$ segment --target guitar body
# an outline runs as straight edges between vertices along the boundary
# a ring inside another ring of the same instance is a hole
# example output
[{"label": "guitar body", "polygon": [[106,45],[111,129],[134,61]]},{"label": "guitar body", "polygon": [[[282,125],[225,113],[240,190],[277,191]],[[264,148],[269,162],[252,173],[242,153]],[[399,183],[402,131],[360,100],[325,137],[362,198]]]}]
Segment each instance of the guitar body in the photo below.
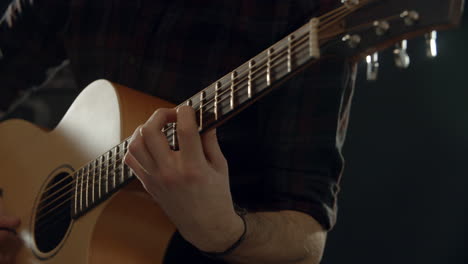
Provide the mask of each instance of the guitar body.
[{"label": "guitar body", "polygon": [[[125,152],[126,138],[159,107],[175,107],[171,104],[100,79],[90,85],[78,97],[57,127],[49,132],[22,120],[10,120],[0,124],[0,186],[4,191],[5,210],[12,215],[19,216],[22,222],[18,232],[24,243],[17,260],[18,264],[35,263],[60,264],[114,263],[162,263],[167,248],[175,227],[135,180],[127,185],[125,179],[130,173],[121,162],[121,141]],[[324,57],[338,55],[353,58],[364,57],[409,37],[457,25],[463,9],[464,0],[434,0],[430,1],[412,0],[366,1],[342,1],[344,5],[314,19],[271,46],[183,103],[192,106],[199,115],[200,132],[219,125],[269,92],[275,87]],[[170,142],[176,142],[173,124],[165,130]],[[435,46],[435,35],[431,34],[429,40],[432,51]],[[121,188],[113,196],[109,186]],[[377,68],[375,64],[367,69]]]},{"label": "guitar body", "polygon": [[37,248],[34,237],[34,212],[37,206],[37,202],[46,182],[59,173],[70,173],[108,150],[129,136],[138,125],[142,123],[159,107],[174,107],[169,103],[103,80],[99,80],[91,84],[79,95],[57,127],[50,132],[22,120],[9,120],[0,124],[0,166],[1,170],[0,186],[4,191],[4,200],[5,210],[10,214],[20,217],[22,222],[17,232],[25,243],[17,258],[19,264],[34,263],[69,264],[100,263],[161,263],[170,239],[175,229],[163,212],[146,193],[137,181],[132,182],[83,216],[71,221],[64,237],[56,247],[46,252]]}]

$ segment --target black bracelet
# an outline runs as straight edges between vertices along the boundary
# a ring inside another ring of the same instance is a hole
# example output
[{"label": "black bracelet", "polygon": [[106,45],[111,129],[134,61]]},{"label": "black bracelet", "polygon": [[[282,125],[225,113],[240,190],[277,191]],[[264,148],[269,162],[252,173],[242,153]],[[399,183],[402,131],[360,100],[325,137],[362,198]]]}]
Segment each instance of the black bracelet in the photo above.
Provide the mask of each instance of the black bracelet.
[{"label": "black bracelet", "polygon": [[246,233],[247,233],[247,224],[245,219],[245,215],[248,213],[246,209],[240,207],[235,204],[234,203],[234,208],[236,213],[240,216],[243,222],[244,226],[244,230],[241,236],[240,237],[233,245],[223,252],[208,252],[202,251],[200,250],[201,253],[206,256],[215,259],[220,259],[228,255],[238,247],[244,241]]}]

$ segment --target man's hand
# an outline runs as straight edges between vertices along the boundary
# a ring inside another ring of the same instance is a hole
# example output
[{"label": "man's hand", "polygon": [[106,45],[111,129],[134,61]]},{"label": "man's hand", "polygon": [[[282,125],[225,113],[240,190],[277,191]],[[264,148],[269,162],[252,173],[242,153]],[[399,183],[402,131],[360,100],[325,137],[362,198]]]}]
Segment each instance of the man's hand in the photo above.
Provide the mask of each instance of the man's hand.
[{"label": "man's hand", "polygon": [[0,264],[11,264],[15,263],[16,255],[21,245],[21,240],[16,236],[15,230],[20,224],[20,219],[16,217],[7,216],[3,208],[3,201],[0,196]]},{"label": "man's hand", "polygon": [[[176,226],[183,237],[202,251],[213,252],[223,252],[238,240],[244,230],[242,219],[235,213],[229,185],[228,166],[218,144],[215,131],[209,131],[200,137],[193,107],[184,106],[177,109],[159,109],[152,115],[146,123],[138,128],[133,135],[125,161],[128,166],[134,171],[146,189],[154,198]],[[177,121],[179,151],[171,151],[166,137],[161,131],[166,124]]]}]

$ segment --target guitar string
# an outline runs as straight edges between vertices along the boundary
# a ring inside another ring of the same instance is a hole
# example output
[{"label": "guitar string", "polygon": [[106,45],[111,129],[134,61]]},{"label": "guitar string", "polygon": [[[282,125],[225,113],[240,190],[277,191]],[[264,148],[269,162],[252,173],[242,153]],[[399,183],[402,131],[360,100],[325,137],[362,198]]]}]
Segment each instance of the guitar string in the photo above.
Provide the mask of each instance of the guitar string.
[{"label": "guitar string", "polygon": [[[75,185],[76,182],[71,182],[60,188],[60,189],[49,195],[41,201],[39,209],[40,212],[40,210],[49,206],[66,195],[75,190],[75,188],[70,189],[66,192],[55,198],[47,204],[43,205],[41,204],[45,201],[56,195],[64,189],[70,186]],[[80,177],[79,172],[84,169],[86,168],[90,171],[89,167],[91,167],[93,162],[91,162],[79,169],[72,175],[68,176],[69,177],[73,177],[73,175],[75,175],[77,180],[81,178],[81,180],[84,176]],[[105,170],[109,168],[115,164],[110,164],[103,168],[99,165],[101,172],[103,169]],[[87,183],[83,181],[81,182],[83,183],[78,183],[77,189],[81,187],[85,184],[89,184],[89,179]],[[118,150],[120,151],[112,155],[116,156],[119,155],[119,156],[123,154],[122,151]],[[235,91],[235,92],[239,92],[243,88],[246,86],[241,86],[243,87],[238,87]],[[100,180],[98,179],[96,180],[91,182],[91,184],[94,184],[99,182]],[[104,181],[107,183],[108,179],[104,177],[100,182]],[[166,136],[169,140],[172,135],[166,135]],[[230,98],[222,98],[222,102]],[[95,171],[97,167],[95,165],[92,170]],[[121,161],[120,157],[119,159],[114,162],[116,162]],[[56,209],[55,207],[53,208],[48,210],[52,210]],[[302,49],[307,48],[307,46],[303,47],[302,48]],[[100,158],[100,157],[96,159],[94,160],[99,160]],[[69,198],[73,200],[74,197]],[[60,204],[56,206],[57,207],[61,205],[62,204]],[[122,143],[118,144],[122,146]],[[87,187],[88,190],[91,187]],[[49,191],[52,188],[48,188]],[[67,200],[63,202],[67,202],[69,200]],[[56,186],[58,183],[54,185]],[[128,140],[127,138],[126,141]]]},{"label": "guitar string", "polygon": [[[263,62],[268,59],[268,57],[260,61],[262,65],[256,67],[254,71],[247,70],[238,75],[241,79],[237,78],[228,82],[225,87],[221,86],[218,90],[205,95],[206,99],[214,94],[216,94],[206,102],[203,102],[203,106],[212,106],[208,108],[204,108],[201,106],[202,102],[196,104],[192,107],[197,110],[196,115],[203,115],[203,112],[207,112],[213,108],[218,98],[222,98],[222,96],[231,92],[231,89],[224,89],[231,86],[233,81],[236,81],[237,83],[241,83],[248,80],[249,76],[255,75],[257,73],[262,69],[269,66]],[[283,60],[288,59],[284,57],[279,57],[279,55],[284,55],[284,52],[288,52],[289,46],[287,45],[280,48],[279,52],[277,51],[274,53],[275,57],[270,57],[270,60]],[[292,46],[291,49],[301,46],[304,41],[308,40],[309,33],[307,32],[296,40],[295,46]],[[173,124],[163,130],[163,132],[174,129],[174,124]],[[185,105],[187,101],[183,102],[185,103],[180,104],[177,108]],[[279,65],[278,64],[274,64],[269,67],[272,68]],[[216,95],[217,91],[220,94]],[[320,28],[319,31],[323,29]],[[300,53],[299,51],[295,53]],[[263,75],[259,77],[264,77]],[[264,73],[265,71],[261,72]],[[244,88],[245,86],[241,87]]]},{"label": "guitar string", "polygon": [[[345,10],[349,11],[353,11],[358,8],[356,7],[352,7],[350,8],[346,6],[341,6],[327,13],[326,13],[319,17],[319,20],[324,23],[328,23],[329,20],[333,19],[337,20],[334,18],[336,17],[336,13],[340,12],[343,13],[342,11]],[[45,192],[54,187],[55,186],[50,186],[43,192]],[[367,2],[375,1],[373,0],[368,0]],[[329,23],[334,23],[338,21],[333,21]],[[307,35],[305,33],[301,38]],[[58,184],[60,184],[60,182],[55,183]],[[364,3],[367,1],[363,1],[363,3]],[[242,74],[243,74],[246,72],[244,71]],[[364,5],[365,4],[360,4],[360,5]],[[331,16],[334,15],[333,17]],[[222,86],[220,89],[221,90]]]},{"label": "guitar string", "polygon": [[[320,17],[319,18],[319,19],[323,19],[324,17],[331,16],[329,15],[343,10],[344,9],[349,9],[345,6],[340,6],[342,7],[336,8],[336,9],[329,12],[325,14]],[[55,186],[50,186],[43,192],[45,192],[54,187]],[[304,38],[302,37],[307,36],[307,34],[305,34],[299,38]],[[240,74],[241,75],[242,75],[247,72],[245,71]],[[223,86],[218,89],[221,90],[222,88],[226,88],[224,87]],[[255,72],[252,72],[252,74],[255,74]],[[195,109],[198,106],[194,106]],[[60,184],[60,182],[55,183],[58,184]],[[212,93],[207,96],[214,94]],[[264,60],[260,61],[263,62],[264,62]],[[325,22],[328,20],[324,20]],[[291,47],[294,48],[294,46]],[[229,82],[228,84],[230,85]],[[229,91],[228,89],[227,91]]]},{"label": "guitar string", "polygon": [[[274,54],[276,57],[267,56],[263,59],[257,62],[263,65],[255,67],[254,71],[251,72],[249,68],[238,75],[240,76],[233,81],[235,81],[239,83],[244,81],[248,78],[249,74],[254,75],[262,68],[266,66],[265,61],[270,60],[282,59],[285,57],[278,57],[278,55],[282,54],[282,51],[288,51],[290,46],[287,45],[280,47],[281,53],[275,52]],[[328,18],[322,21],[322,17],[326,16],[325,14],[319,18],[320,23],[325,23],[319,25],[318,31],[321,31],[329,25],[333,24],[345,17],[356,9],[350,9],[345,6],[341,7],[336,9],[342,11],[338,14],[336,14],[329,19]],[[231,86],[233,80],[230,81],[218,88],[219,95],[212,98],[207,102],[202,102],[206,105],[211,103],[216,100],[220,96],[231,91],[230,89],[224,89]],[[303,45],[297,43],[307,40],[309,35],[308,31],[297,39],[293,39],[297,42],[291,45],[291,49],[295,48],[298,46]],[[196,104],[193,106],[195,109],[200,108],[201,101],[200,103]],[[216,89],[215,91],[204,96],[209,97],[216,93]],[[165,132],[170,129],[173,129],[173,125],[162,131]],[[188,100],[183,103],[176,107],[184,106]],[[333,21],[328,23],[327,19]],[[240,77],[244,77],[241,79],[237,79]],[[207,88],[202,91],[203,93]],[[281,41],[285,39],[279,40]],[[258,54],[261,55],[262,53]]]},{"label": "guitar string", "polygon": [[[254,71],[250,71],[250,68],[240,73],[238,77],[234,81],[240,82],[244,81],[248,78],[249,74],[254,75],[263,67],[267,66],[266,62],[270,59],[270,60],[274,60],[278,59],[278,56],[282,54],[286,49],[286,52],[289,48],[289,42],[287,45],[280,47],[281,52],[279,53],[277,51],[257,62],[254,66],[255,67]],[[294,39],[295,43],[291,43],[291,49],[296,48],[302,45],[302,43],[298,43],[307,40],[310,32],[306,32],[306,33],[296,39]],[[225,89],[232,85],[232,80],[231,80],[219,87],[217,92],[225,93],[230,92],[230,89]],[[343,7],[345,12],[341,12],[341,17],[347,16],[344,14],[350,11]],[[216,89],[215,91],[204,96],[209,97],[216,93]],[[218,97],[213,97],[211,101],[204,103],[207,104],[212,102]],[[197,109],[201,103],[194,105],[193,107]],[[261,53],[256,56],[258,56],[268,51],[271,47]],[[185,105],[188,100],[178,106],[179,107]],[[318,29],[320,31],[323,29],[321,24]],[[328,23],[326,20],[322,23]],[[337,21],[333,21],[331,24],[335,23]],[[284,38],[279,41],[280,42],[284,40]],[[272,54],[276,57],[271,57]],[[244,77],[240,80],[239,77]],[[320,23],[323,22],[319,19]],[[262,64],[258,66],[257,64]],[[202,92],[206,90],[205,88]]]},{"label": "guitar string", "polygon": [[[67,192],[63,194],[58,198],[54,199],[54,201],[49,203],[49,204],[42,206],[42,209],[49,206],[51,204],[62,197],[71,192],[75,189],[74,188],[70,188]],[[44,199],[41,201],[46,201],[50,197],[56,195],[56,193],[71,185],[74,185],[75,181],[70,183],[64,186],[58,191],[55,192]],[[74,198],[74,196],[71,197],[55,207],[47,211],[47,212],[37,218],[39,219],[55,209],[59,206],[68,201]],[[299,41],[296,41],[294,48],[300,47],[305,48],[303,47],[298,45],[298,42],[303,42],[303,40]],[[223,93],[217,97],[221,97],[224,93],[229,92],[232,90],[224,90]],[[234,92],[238,92],[238,90],[242,90],[240,88],[244,88],[246,86],[244,86],[237,89],[234,90]],[[105,181],[107,185],[108,180],[107,178],[103,179],[105,180],[101,179],[101,182]],[[91,183],[91,184],[95,184],[100,180],[96,180],[92,182]],[[303,37],[309,34],[307,33],[305,34],[298,39],[300,39],[305,38]],[[73,174],[66,177],[65,178],[73,177],[76,173]],[[83,186],[80,186],[85,184],[83,180],[81,185],[78,185],[78,187],[82,187]],[[213,98],[210,102],[209,102],[205,104],[210,104],[213,102]],[[264,68],[266,64],[264,64],[259,68]],[[87,191],[92,188],[88,187],[87,186],[86,191]],[[121,155],[120,151],[115,155]],[[87,184],[89,184],[89,177],[86,183]],[[221,102],[225,100],[230,98],[224,98]],[[239,81],[240,82],[241,82],[245,80],[245,78]],[[164,131],[165,132],[172,128],[169,128]],[[166,137],[171,137],[174,135],[169,135]],[[256,73],[250,73],[253,75],[253,74],[258,73],[258,69]],[[275,55],[277,56],[280,54],[276,53]],[[282,57],[284,58],[279,58],[283,60],[286,58]],[[117,160],[115,161],[117,162],[121,160],[121,159]],[[109,166],[105,168],[103,169],[108,169],[109,167]],[[278,57],[273,58],[278,60]],[[346,17],[347,14],[342,15]],[[276,66],[279,64],[276,64],[272,66]],[[241,74],[245,74],[245,71],[242,73]],[[47,189],[53,188],[52,186]],[[253,80],[257,79],[258,78],[254,78]],[[83,166],[80,170],[84,168]],[[288,50],[284,50],[282,51],[286,51]],[[261,76],[259,77],[263,77],[265,76]],[[172,126],[173,130],[174,126]],[[85,165],[88,166],[89,164]],[[350,10],[347,11],[350,12]],[[282,47],[285,48],[287,47]],[[300,52],[295,52],[298,53]],[[213,94],[212,92],[211,95]]]},{"label": "guitar string", "polygon": [[[218,96],[218,98],[221,98],[221,101],[217,101],[220,103],[228,99],[230,98],[222,98],[222,96],[226,94],[226,91],[230,92],[230,90],[223,90]],[[47,188],[44,192],[46,192],[66,180],[68,178],[65,178]],[[58,192],[59,192],[73,183],[69,183],[69,184],[64,186],[60,189],[48,196],[53,196]],[[90,164],[94,162],[94,161],[93,161],[92,161],[76,171],[77,172],[85,168],[93,166]],[[212,105],[212,101],[206,103],[206,107]],[[173,134],[169,134],[165,136],[170,140],[172,135]],[[240,89],[245,87],[246,86],[236,87],[238,88],[234,91],[240,90]],[[208,109],[206,108],[201,112],[205,111],[205,112],[211,109],[211,108]],[[46,197],[41,201],[45,201],[50,198]],[[162,133],[168,132],[169,128],[161,132],[164,132]],[[255,80],[264,76],[259,76],[259,77],[252,79]],[[95,159],[95,161],[101,159],[99,157]],[[119,152],[114,155],[120,155],[120,150]],[[265,67],[259,67],[259,69],[263,69]],[[241,82],[245,80],[245,79],[238,81]],[[301,43],[304,41],[300,41],[297,43]],[[272,66],[276,66],[279,64],[275,64]],[[300,51],[295,52],[300,54]],[[97,169],[96,168],[94,164],[94,169]],[[198,109],[196,113],[199,113]],[[60,197],[55,198],[58,199],[62,197]],[[42,206],[45,207],[49,205],[47,205]],[[75,174],[77,173],[74,173],[71,177]],[[103,169],[107,169],[107,166],[106,168]],[[120,145],[123,143],[119,144]],[[53,202],[56,200],[52,201]]]},{"label": "guitar string", "polygon": [[[63,181],[67,179],[65,178],[48,187],[44,192],[46,192],[53,188],[57,185],[63,182]],[[218,98],[224,95],[225,95],[226,92],[230,92],[230,90],[223,89],[218,95]],[[295,43],[297,45],[293,46],[293,48],[297,48],[299,46],[295,46],[303,43],[302,38],[307,35],[305,33],[300,39],[302,40]],[[264,68],[264,65],[260,66],[262,67],[257,67],[258,70],[260,70]],[[259,73],[258,71],[254,71],[253,73],[252,71],[252,75]],[[211,101],[204,103],[207,105],[212,103],[212,101]],[[84,168],[84,167],[89,165],[90,164],[86,164],[86,165],[79,169],[79,170]],[[253,80],[255,80],[264,76],[259,76],[261,77],[254,78]],[[241,82],[245,80],[246,79],[242,79],[238,81]],[[195,108],[199,105],[195,105],[193,107]],[[162,132],[167,132],[168,129],[167,129]],[[274,60],[278,59],[278,57],[275,57]],[[94,160],[97,160],[101,157],[99,157]],[[273,66],[277,66],[275,63]],[[277,55],[279,54],[274,54]],[[211,95],[213,94],[208,94]]]},{"label": "guitar string", "polygon": [[[231,83],[227,83],[225,84],[219,88],[218,92],[221,92],[219,93],[217,98],[222,97],[220,96],[225,95],[226,92],[230,92],[230,89],[224,89],[231,85]],[[302,44],[303,40],[302,39],[309,34],[305,34],[299,38],[295,43],[295,45],[291,48],[297,48],[296,44],[297,45]],[[65,178],[50,186],[43,191],[46,192],[53,188],[57,185],[59,184],[66,179]],[[257,66],[255,70],[250,73],[254,75],[258,73],[257,69],[258,70],[263,69],[261,68],[265,66],[263,63],[262,66]],[[198,104],[191,106],[194,108],[198,111],[197,107],[199,107],[199,104]],[[244,77],[245,71],[238,76],[243,77]],[[213,101],[208,101],[210,102],[205,102],[206,105],[210,104]],[[245,80],[245,77],[244,79],[238,80],[238,82],[241,82]],[[206,96],[210,96],[214,94],[213,93],[211,93]],[[168,129],[164,130],[162,131],[165,132],[171,128],[167,128]],[[275,53],[275,56],[278,56],[280,54]],[[179,107],[185,104],[181,104],[176,107]],[[79,169],[81,169],[88,165],[87,163],[86,165],[81,168]],[[262,64],[264,60],[262,60],[258,63],[262,62]],[[279,57],[275,57],[274,60],[275,60]],[[256,81],[257,78],[252,79]],[[101,157],[99,157],[94,160],[96,160]],[[300,39],[301,41],[298,40]],[[272,65],[275,66],[277,65]]]},{"label": "guitar string", "polygon": [[[54,199],[53,201],[48,204],[42,206],[41,209],[47,207],[52,203],[61,198],[69,193],[75,189],[70,189],[69,191]],[[49,197],[53,196],[58,192],[69,186],[74,184],[74,182],[72,182],[67,185],[62,187],[61,190],[58,191],[48,196],[47,198],[43,199],[43,201],[45,201],[49,199]],[[89,178],[86,183],[82,180],[82,184],[78,184],[77,188],[78,187],[83,187],[80,185],[88,184],[89,184]],[[235,92],[240,92],[238,91],[245,87],[245,86],[236,88]],[[100,179],[93,181],[92,180],[91,184],[96,184],[99,180]],[[298,43],[302,43],[304,41],[299,41],[295,44],[300,45]],[[170,138],[174,135],[171,134],[166,136]],[[86,190],[87,191],[93,187],[87,187]],[[223,98],[221,102],[225,100],[230,98]],[[121,155],[120,151],[115,155]],[[93,171],[97,169],[95,165]],[[108,166],[103,169],[107,169],[110,167]],[[295,53],[300,53],[300,51],[296,51]],[[104,179],[107,185],[107,179]],[[279,58],[283,60],[286,58],[282,57],[284,58]],[[88,167],[92,164],[87,164]],[[279,64],[276,64],[272,66],[276,66]],[[53,208],[49,210],[53,210],[56,208]],[[302,44],[300,47],[303,49]],[[298,46],[295,46],[295,48],[298,48]],[[274,58],[278,60],[278,57]],[[103,181],[101,178],[101,182]],[[101,169],[102,171],[102,166]],[[74,197],[70,198],[71,199]]]},{"label": "guitar string", "polygon": [[[76,186],[69,188],[69,190],[57,197],[52,201],[47,204],[41,206],[41,209],[47,208],[56,201],[62,198],[71,192],[75,191],[76,188],[84,187],[82,186],[87,185],[94,185],[99,182],[103,184],[109,184],[112,176],[107,175],[107,177],[103,177],[100,179],[91,180],[89,177],[85,181],[84,176],[80,177],[78,176],[77,180],[79,181],[81,178],[81,182]],[[114,156],[119,156],[112,164],[104,168],[104,170],[114,166],[118,167],[119,170],[123,170],[126,169],[126,165],[118,164],[120,162],[124,159],[120,157],[123,153],[124,155],[126,150],[117,152]],[[73,195],[59,204],[50,209],[46,212],[38,216],[38,220],[49,214],[49,212],[53,211],[67,202],[76,197],[76,195]],[[87,186],[85,190],[80,190],[82,198],[84,193],[86,189],[88,191],[94,187]],[[61,190],[72,185],[76,185],[76,181],[68,184],[62,187]],[[98,167],[95,167],[91,170],[96,172],[96,168],[102,169],[102,165]],[[243,89],[237,89],[235,92],[243,91]],[[114,179],[117,175],[117,173],[113,172]],[[50,198],[46,197],[43,201],[45,201]],[[82,200],[80,200],[79,204],[83,204]],[[89,197],[84,199],[89,201]],[[53,194],[48,196],[55,196]],[[121,184],[121,182],[118,183]]]}]

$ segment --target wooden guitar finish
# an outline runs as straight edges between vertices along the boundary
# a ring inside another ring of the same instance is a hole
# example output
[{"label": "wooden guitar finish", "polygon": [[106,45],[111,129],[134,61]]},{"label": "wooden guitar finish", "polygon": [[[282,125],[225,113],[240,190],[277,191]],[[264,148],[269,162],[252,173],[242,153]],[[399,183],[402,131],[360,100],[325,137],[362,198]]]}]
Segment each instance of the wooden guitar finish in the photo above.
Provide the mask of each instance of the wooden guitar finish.
[{"label": "wooden guitar finish", "polygon": [[49,256],[38,256],[32,241],[31,217],[34,205],[41,188],[51,174],[63,165],[76,169],[119,143],[131,134],[136,127],[145,121],[158,107],[174,107],[169,103],[109,82],[101,80],[90,84],[77,98],[57,127],[51,131],[47,131],[25,121],[19,120],[10,120],[0,124],[0,154],[1,170],[0,185],[4,190],[4,201],[6,212],[20,217],[22,222],[18,232],[26,244],[21,250],[17,260],[17,264],[36,263],[72,264],[99,263],[161,263],[169,241],[175,229],[162,211],[146,193],[136,180],[131,183],[81,218],[74,220],[67,236],[61,243],[58,250]]},{"label": "wooden guitar finish", "polygon": [[[123,155],[127,149],[129,141],[127,137],[159,107],[175,107],[171,104],[101,79],[89,85],[78,97],[57,127],[49,132],[22,120],[8,120],[0,125],[0,187],[4,189],[4,201],[7,212],[20,217],[22,222],[18,231],[25,244],[18,256],[18,264],[40,263],[61,264],[114,263],[162,263],[170,239],[176,228],[136,181],[130,181],[135,177],[122,162]],[[181,104],[190,105],[195,109],[200,133],[218,126],[269,92],[278,85],[327,55],[340,55],[354,58],[363,57],[409,37],[457,25],[462,13],[464,0],[363,0],[359,1],[343,0],[344,5],[316,18],[290,34]],[[164,130],[171,148],[177,149],[176,125],[172,124]],[[377,28],[375,27],[389,24],[391,28]]]}]

